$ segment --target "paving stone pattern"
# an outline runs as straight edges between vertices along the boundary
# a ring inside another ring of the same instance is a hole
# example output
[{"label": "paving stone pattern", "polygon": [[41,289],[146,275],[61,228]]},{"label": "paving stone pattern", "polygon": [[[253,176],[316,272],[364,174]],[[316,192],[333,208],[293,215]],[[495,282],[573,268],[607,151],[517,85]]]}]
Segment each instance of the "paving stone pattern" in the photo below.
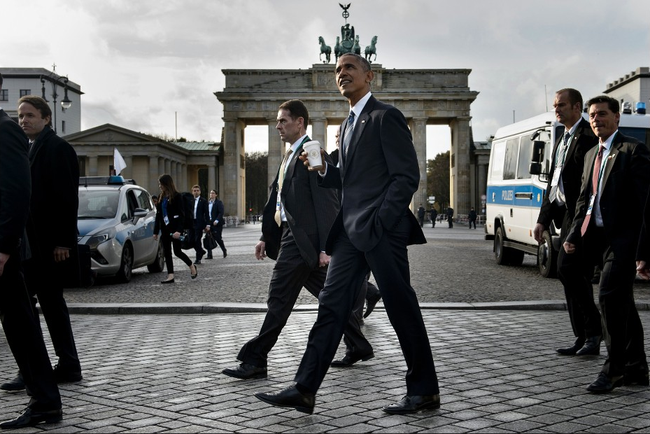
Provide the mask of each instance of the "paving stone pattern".
[{"label": "paving stone pattern", "polygon": [[[198,315],[73,315],[72,319],[84,372],[83,382],[63,385],[64,422],[31,429],[59,432],[509,432],[650,432],[650,389],[645,387],[622,387],[607,395],[591,395],[584,389],[597,375],[605,356],[576,358],[556,355],[553,349],[573,341],[566,312],[556,311],[425,310],[424,314],[440,380],[442,408],[406,416],[387,415],[380,409],[405,395],[405,366],[398,343],[384,311],[379,310],[367,319],[363,330],[373,344],[376,357],[349,369],[331,369],[316,399],[316,410],[312,416],[264,404],[252,396],[257,391],[276,391],[292,382],[316,313],[294,312],[270,356],[268,380],[241,381],[222,375],[219,371],[236,363],[235,357],[241,345],[258,331],[263,313]],[[1,392],[0,397],[0,421],[15,417],[28,401],[24,392]],[[0,379],[11,379],[15,374],[15,365],[2,334],[0,338]],[[641,312],[644,327],[650,327],[650,312]]]}]

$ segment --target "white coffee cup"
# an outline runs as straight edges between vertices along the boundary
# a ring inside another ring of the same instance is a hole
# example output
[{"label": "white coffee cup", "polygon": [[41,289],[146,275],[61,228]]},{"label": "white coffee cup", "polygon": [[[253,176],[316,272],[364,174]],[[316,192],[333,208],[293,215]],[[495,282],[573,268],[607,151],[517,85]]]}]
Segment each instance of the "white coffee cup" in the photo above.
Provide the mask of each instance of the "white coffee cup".
[{"label": "white coffee cup", "polygon": [[303,144],[303,149],[307,152],[307,156],[310,166],[315,168],[319,167],[323,165],[321,154],[321,146],[320,142],[316,141],[310,141]]}]

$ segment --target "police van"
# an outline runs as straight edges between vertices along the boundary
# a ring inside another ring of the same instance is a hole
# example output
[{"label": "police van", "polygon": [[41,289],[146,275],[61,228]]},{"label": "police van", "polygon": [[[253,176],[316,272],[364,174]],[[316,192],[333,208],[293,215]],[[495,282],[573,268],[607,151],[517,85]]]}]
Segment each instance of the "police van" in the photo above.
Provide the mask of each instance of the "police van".
[{"label": "police van", "polygon": [[[521,265],[525,254],[536,255],[539,271],[545,277],[554,277],[556,272],[556,261],[559,248],[559,229],[553,226],[543,234],[545,242],[539,246],[533,234],[548,181],[548,177],[551,167],[551,155],[556,139],[564,134],[564,126],[556,121],[554,112],[549,112],[502,127],[497,132],[492,143],[487,183],[485,239],[493,241],[493,249],[497,265]],[[623,103],[619,127],[621,133],[638,139],[650,147],[650,115],[645,115],[645,105],[639,102],[633,114],[629,103]],[[583,117],[588,120],[588,114],[583,112]]]}]

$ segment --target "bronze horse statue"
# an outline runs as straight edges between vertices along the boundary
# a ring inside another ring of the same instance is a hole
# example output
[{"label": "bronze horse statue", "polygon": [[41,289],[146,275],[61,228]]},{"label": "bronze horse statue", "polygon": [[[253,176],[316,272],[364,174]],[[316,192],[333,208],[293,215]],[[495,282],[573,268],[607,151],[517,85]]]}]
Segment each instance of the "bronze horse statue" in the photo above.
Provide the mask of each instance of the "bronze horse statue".
[{"label": "bronze horse statue", "polygon": [[377,36],[373,36],[373,37],[371,41],[371,45],[365,47],[365,58],[370,62],[371,62],[371,58],[373,54],[375,57],[375,62],[376,60],[377,55],[376,54],[376,50]]},{"label": "bronze horse statue", "polygon": [[325,54],[326,56],[326,61],[323,61],[323,63],[329,63],[331,58],[331,47],[325,44],[324,38],[321,36],[319,36],[320,50],[319,60],[322,60],[322,55]]}]

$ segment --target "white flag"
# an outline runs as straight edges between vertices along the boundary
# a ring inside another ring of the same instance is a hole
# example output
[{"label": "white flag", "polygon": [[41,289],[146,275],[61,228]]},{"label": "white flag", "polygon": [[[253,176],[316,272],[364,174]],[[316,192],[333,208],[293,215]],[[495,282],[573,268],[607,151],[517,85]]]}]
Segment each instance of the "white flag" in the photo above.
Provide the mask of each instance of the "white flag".
[{"label": "white flag", "polygon": [[120,175],[120,174],[127,166],[125,161],[117,149],[118,148],[114,148],[114,167],[115,173],[116,175]]}]

